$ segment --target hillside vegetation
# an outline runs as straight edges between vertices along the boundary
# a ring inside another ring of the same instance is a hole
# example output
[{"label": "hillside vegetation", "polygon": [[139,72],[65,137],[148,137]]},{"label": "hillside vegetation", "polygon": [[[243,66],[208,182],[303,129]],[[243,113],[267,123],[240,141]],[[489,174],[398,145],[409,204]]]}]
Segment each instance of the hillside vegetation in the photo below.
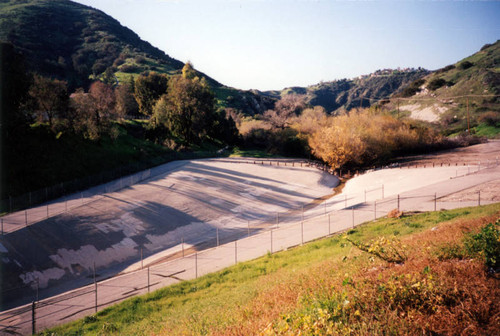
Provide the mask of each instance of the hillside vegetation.
[{"label": "hillside vegetation", "polygon": [[[461,134],[470,123],[471,133],[492,138],[500,131],[498,96],[452,98],[458,95],[498,94],[499,81],[499,42],[485,47],[478,53],[456,64],[431,73],[423,69],[384,69],[355,79],[324,82],[306,88],[294,87],[279,91],[244,91],[225,86],[194,68],[170,57],[106,14],[90,7],[65,0],[0,1],[0,39],[2,51],[2,96],[2,168],[2,199],[109,170],[118,169],[124,165],[143,167],[164,161],[186,151],[216,151],[233,145],[235,152],[255,150],[271,155],[280,155],[312,158],[312,154],[336,168],[362,166],[387,163],[391,156],[471,143],[467,141],[450,142],[444,136]],[[432,125],[406,120],[410,108],[420,110],[431,108],[445,109],[440,122]],[[369,108],[364,131],[351,125],[357,114],[350,111]],[[325,141],[319,134],[329,137],[334,133],[352,136],[337,137],[337,141]],[[193,73],[184,81],[186,66]],[[384,130],[395,129],[382,133],[377,127],[382,125]],[[359,151],[353,156],[346,151]]]},{"label": "hillside vegetation", "polygon": [[351,79],[343,79],[335,81],[324,82],[304,88],[300,87],[293,87],[284,89],[281,93],[281,95],[292,93],[306,95],[308,103],[313,106],[321,106],[330,114],[336,114],[356,108],[368,107],[381,100],[388,98],[394,94],[398,93],[413,82],[431,73],[427,70],[419,68],[420,69],[411,69],[397,70],[389,69],[379,70],[371,74]]},{"label": "hillside vegetation", "polygon": [[81,320],[46,331],[42,335],[145,335],[328,335],[420,335],[424,334],[457,335],[465,330],[474,335],[494,335],[500,332],[498,321],[500,297],[498,269],[500,205],[495,205],[419,214],[407,214],[398,219],[383,218],[363,225],[342,235],[338,235],[230,267],[222,271],[164,288],[147,295],[131,299]]},{"label": "hillside vegetation", "polygon": [[471,132],[483,136],[494,136],[500,132],[500,41],[483,46],[480,51],[455,63],[438,70],[414,82],[399,95],[399,99],[393,99],[387,107],[394,110],[409,111],[427,111],[435,116],[444,133],[448,135],[458,133],[470,128]]},{"label": "hillside vegetation", "polygon": [[[25,56],[28,70],[50,78],[56,78],[67,81],[70,92],[80,87],[87,89],[93,80],[103,77],[108,68],[118,82],[128,82],[130,75],[136,77],[143,72],[152,71],[169,75],[176,75],[180,73],[184,63],[173,58],[144,40],[131,30],[123,26],[119,22],[103,12],[88,6],[65,0],[12,0],[0,2],[0,41],[8,42],[14,45],[17,51]],[[266,107],[271,107],[276,98],[269,98],[256,92],[240,90],[224,86],[205,74],[198,72],[198,76],[205,77],[216,94],[220,106],[236,108],[246,114],[252,115],[264,112]]]},{"label": "hillside vegetation", "polygon": [[36,0],[24,1],[1,1],[0,6],[0,40],[7,41],[13,44],[26,58],[30,70],[49,77],[55,76],[68,81],[70,88],[75,88],[90,85],[90,76],[99,76],[109,67],[121,68],[128,64],[139,64],[137,71],[160,69],[164,72],[174,73],[182,68],[183,63],[170,57],[160,50],[140,39],[138,35],[109,16],[100,11],[81,4],[63,0]]},{"label": "hillside vegetation", "polygon": [[[24,58],[9,44],[0,42],[2,67],[1,76],[2,81],[1,100],[2,107],[1,140],[2,145],[1,198],[10,200],[2,205],[2,211],[18,210],[19,206],[13,206],[10,197],[63,183],[87,188],[95,184],[178,158],[206,156],[195,152],[210,151],[212,156],[219,149],[238,140],[237,131],[231,119],[227,118],[224,112],[217,109],[215,97],[205,78],[199,78],[189,63],[184,66],[181,74],[168,77],[154,72],[143,74],[123,84],[117,84],[107,78],[93,81],[86,93],[82,88],[70,94],[67,82],[26,72]],[[51,197],[61,196],[61,192],[74,192],[78,190],[60,187],[57,194],[50,193]],[[41,201],[46,201],[49,195],[47,188]],[[32,206],[31,195],[28,202],[17,202]],[[94,175],[101,175],[96,179],[91,179]],[[84,177],[87,183],[79,183]],[[189,151],[191,155],[180,153]]]}]

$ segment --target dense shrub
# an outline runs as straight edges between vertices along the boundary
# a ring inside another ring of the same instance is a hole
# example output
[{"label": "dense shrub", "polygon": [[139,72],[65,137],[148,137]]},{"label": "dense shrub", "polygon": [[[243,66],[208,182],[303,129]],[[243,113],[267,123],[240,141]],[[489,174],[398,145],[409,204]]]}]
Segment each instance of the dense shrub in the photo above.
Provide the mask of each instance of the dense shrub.
[{"label": "dense shrub", "polygon": [[473,63],[469,62],[470,61],[465,61],[459,64],[459,69],[464,70],[469,68],[473,66]]},{"label": "dense shrub", "polygon": [[413,82],[401,92],[401,96],[404,97],[410,97],[421,91],[421,88],[420,88],[425,82],[425,80],[421,79],[420,79]]},{"label": "dense shrub", "polygon": [[119,58],[115,60],[113,64],[113,66],[117,67],[125,63],[125,61],[123,59]]},{"label": "dense shrub", "polygon": [[446,66],[442,68],[437,70],[436,73],[442,73],[447,72],[453,69],[455,69],[455,65],[450,65]]},{"label": "dense shrub", "polygon": [[500,123],[500,113],[492,111],[490,111],[484,113],[478,117],[478,120],[480,123],[484,123],[491,126],[495,126]]},{"label": "dense shrub", "polygon": [[134,73],[139,71],[141,69],[137,66],[132,64],[125,64],[120,67],[120,71],[127,73]]},{"label": "dense shrub", "polygon": [[468,235],[465,239],[464,245],[468,255],[478,257],[484,260],[485,265],[495,270],[500,268],[500,219],[493,223],[489,223],[477,233]]},{"label": "dense shrub", "polygon": [[309,145],[315,155],[335,168],[339,168],[343,166],[353,166],[371,164],[377,162],[383,162],[395,155],[406,154],[422,147],[434,145],[439,139],[436,134],[427,128],[414,126],[396,119],[388,115],[376,114],[369,110],[365,110],[358,113],[351,112],[351,114],[337,117],[331,117],[329,124],[320,128],[309,138]]},{"label": "dense shrub", "polygon": [[494,44],[486,44],[482,46],[480,50],[481,51],[482,51],[492,46]]},{"label": "dense shrub", "polygon": [[446,85],[447,83],[447,81],[441,78],[437,78],[432,80],[427,84],[427,88],[432,91],[436,90]]},{"label": "dense shrub", "polygon": [[147,63],[147,61],[145,57],[138,55],[140,56],[136,56],[135,58],[135,62],[138,64],[143,64]]}]

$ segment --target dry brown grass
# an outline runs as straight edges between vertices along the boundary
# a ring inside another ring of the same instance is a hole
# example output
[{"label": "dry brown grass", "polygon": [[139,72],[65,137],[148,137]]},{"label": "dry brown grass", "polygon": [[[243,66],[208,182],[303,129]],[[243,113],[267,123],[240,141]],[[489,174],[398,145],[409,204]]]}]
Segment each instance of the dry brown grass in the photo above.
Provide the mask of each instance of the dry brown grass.
[{"label": "dry brown grass", "polygon": [[398,218],[402,217],[403,213],[404,212],[402,212],[397,209],[392,209],[394,210],[389,211],[387,215],[388,218]]},{"label": "dry brown grass", "polygon": [[[215,335],[239,335],[272,334],[294,335],[303,334],[320,334],[385,335],[389,334],[430,335],[500,335],[500,283],[498,278],[487,273],[483,261],[472,259],[441,259],[436,252],[441,248],[461,241],[466,233],[478,231],[485,224],[496,221],[499,215],[473,219],[452,221],[402,240],[407,249],[408,259],[402,266],[370,258],[361,252],[351,252],[347,262],[336,260],[327,261],[296,274],[283,274],[279,272],[265,279],[267,290],[263,291],[248,305],[239,309],[240,323],[211,334]],[[330,312],[327,319],[318,318],[313,311],[325,312],[317,307],[329,306],[339,310],[338,316]],[[338,298],[349,301],[348,306],[338,302]],[[346,269],[353,274],[346,274]]]}]

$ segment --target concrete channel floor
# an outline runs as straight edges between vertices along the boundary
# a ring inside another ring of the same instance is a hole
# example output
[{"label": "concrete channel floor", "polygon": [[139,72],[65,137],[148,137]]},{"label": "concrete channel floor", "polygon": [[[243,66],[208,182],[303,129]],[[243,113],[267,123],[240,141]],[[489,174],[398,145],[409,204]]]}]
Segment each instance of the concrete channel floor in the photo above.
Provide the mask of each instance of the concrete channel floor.
[{"label": "concrete channel floor", "polygon": [[[473,167],[447,167],[379,170],[354,178],[347,183],[342,194],[329,198],[313,207],[315,199],[330,195],[337,181],[329,175],[312,168],[278,167],[216,160],[187,161],[162,176],[157,176],[143,182],[140,187],[129,188],[101,197],[102,202],[71,211],[73,216],[92,217],[96,212],[101,216],[94,226],[109,232],[118,228],[132,237],[148,223],[164,222],[160,219],[171,218],[187,223],[179,227],[171,226],[160,239],[148,239],[149,249],[154,250],[158,241],[165,240],[171,234],[172,246],[158,254],[152,254],[141,262],[130,263],[126,269],[137,271],[98,283],[98,310],[123,298],[218,270],[240,261],[253,259],[266,253],[288,248],[384,215],[396,206],[396,195],[400,196],[401,209],[418,210],[433,210],[437,203],[438,209],[477,205],[476,201],[442,201],[446,197],[500,179],[499,166],[491,165],[477,172]],[[92,313],[95,305],[95,289],[91,286],[65,294],[67,299],[50,298],[38,310],[38,330]],[[198,232],[200,241],[208,237],[223,236],[219,230],[234,233],[239,231],[239,239],[202,252],[191,253],[158,265],[156,261],[168,255],[198,244],[197,237],[190,242],[182,239],[190,232]],[[13,310],[2,313],[1,324],[5,327],[25,333],[30,330],[31,310],[24,307],[25,313],[18,314]],[[143,219],[142,224],[123,217],[144,208],[144,201],[152,199],[163,206],[168,200],[170,208],[148,207],[148,212],[134,217]],[[121,224],[111,224],[110,218],[122,218]],[[191,225],[193,231],[178,230]],[[263,231],[265,222],[269,230]],[[172,218],[171,208],[176,208]],[[139,195],[132,192],[138,188]],[[85,256],[90,251],[81,251]]]}]

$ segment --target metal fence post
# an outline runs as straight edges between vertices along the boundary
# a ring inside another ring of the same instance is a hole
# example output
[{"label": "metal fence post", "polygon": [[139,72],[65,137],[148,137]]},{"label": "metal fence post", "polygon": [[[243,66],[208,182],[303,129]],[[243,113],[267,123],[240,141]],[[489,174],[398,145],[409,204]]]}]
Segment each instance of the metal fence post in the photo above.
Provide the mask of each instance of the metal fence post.
[{"label": "metal fence post", "polygon": [[270,233],[271,242],[270,240],[271,244],[271,251],[269,252],[273,253],[273,231],[271,228]]},{"label": "metal fence post", "polygon": [[304,235],[303,222],[301,222],[301,245],[305,244],[304,243]]},{"label": "metal fence post", "polygon": [[97,313],[98,300],[97,287],[96,274],[96,270],[95,261],[93,265],[94,266],[93,270],[95,271],[93,272],[94,278],[95,294],[95,313]]},{"label": "metal fence post", "polygon": [[26,227],[28,225],[27,210],[25,210],[25,221]]},{"label": "metal fence post", "polygon": [[400,196],[398,193],[397,198],[397,209],[399,213],[400,210]]},{"label": "metal fence post", "polygon": [[354,207],[352,207],[352,226],[354,229]]},{"label": "metal fence post", "polygon": [[32,301],[32,335],[35,335],[36,333],[36,324],[35,305],[36,305],[35,301]]},{"label": "metal fence post", "polygon": [[479,189],[478,194],[478,206],[482,205],[481,204],[481,193]]},{"label": "metal fence post", "polygon": [[434,211],[438,210],[437,209],[437,193],[435,193],[434,198]]},{"label": "metal fence post", "polygon": [[218,248],[219,244],[219,230],[220,229],[216,228],[216,245]]},{"label": "metal fence post", "polygon": [[330,219],[331,214],[328,214],[328,235],[331,235],[331,217]]},{"label": "metal fence post", "polygon": [[195,277],[197,280],[198,276],[198,267],[197,256],[197,252],[195,252]]}]

